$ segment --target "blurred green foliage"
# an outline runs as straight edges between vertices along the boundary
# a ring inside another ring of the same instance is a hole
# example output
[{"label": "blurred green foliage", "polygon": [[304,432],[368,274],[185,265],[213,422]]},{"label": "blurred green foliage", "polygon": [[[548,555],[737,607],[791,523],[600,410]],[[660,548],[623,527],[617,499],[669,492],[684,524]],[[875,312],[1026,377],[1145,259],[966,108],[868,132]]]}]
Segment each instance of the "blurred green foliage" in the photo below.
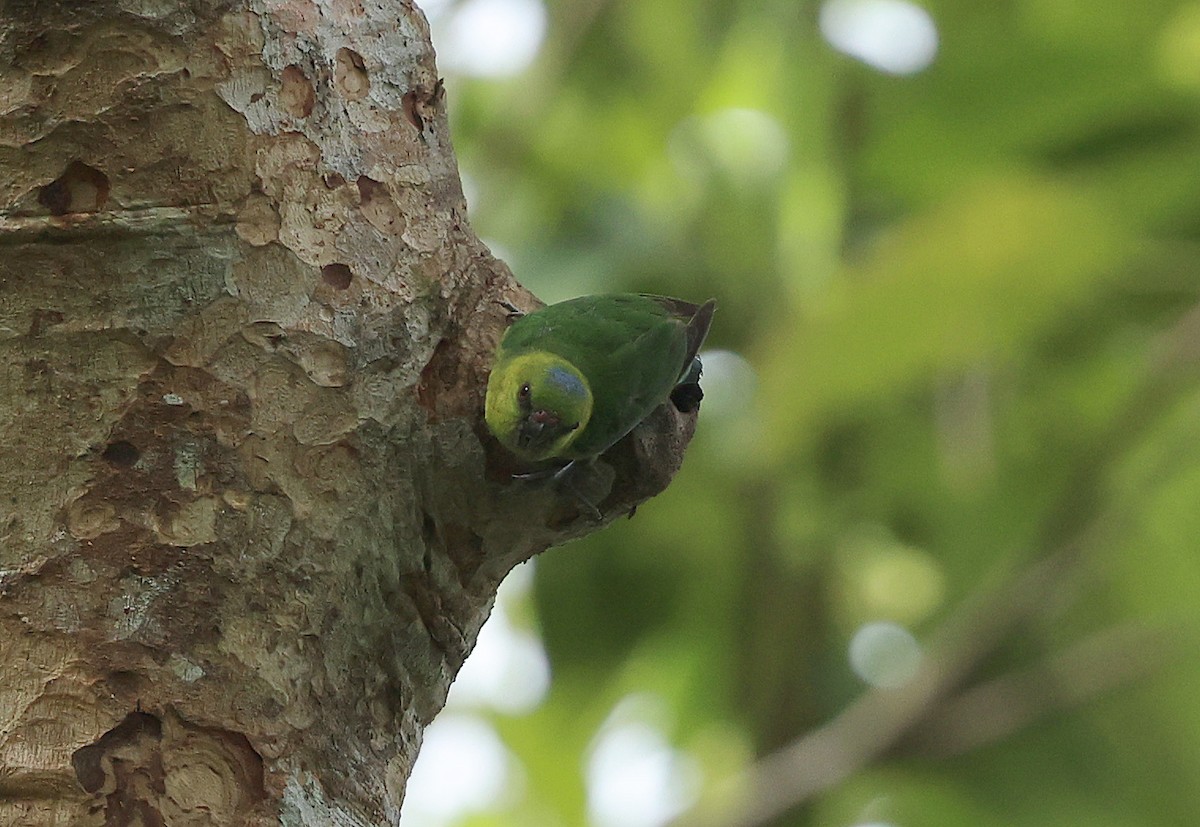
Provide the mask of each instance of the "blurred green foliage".
[{"label": "blurred green foliage", "polygon": [[[922,1],[938,28],[939,52],[929,68],[906,77],[886,74],[831,49],[817,26],[820,3],[775,0],[551,0],[546,40],[536,62],[516,79],[450,79],[454,134],[469,186],[473,222],[530,288],[549,301],[594,291],[638,290],[720,302],[708,348],[734,352],[711,360],[709,397],[684,469],[667,493],[603,532],[538,560],[535,613],[554,671],[549,697],[535,711],[494,721],[524,769],[524,795],[472,825],[574,825],[588,822],[583,769],[598,729],[623,697],[654,697],[653,724],[697,762],[703,776],[699,812],[718,807],[720,781],[837,716],[868,689],[847,664],[847,642],[864,621],[894,620],[928,643],[958,607],[1064,548],[1075,554],[1071,575],[1007,626],[903,738],[774,823],[784,825],[1178,825],[1195,823],[1200,806],[1200,658],[1194,631],[1200,605],[1200,63],[1200,3],[1159,0],[1013,0],[1001,3]],[[1031,669],[1040,677],[982,707],[968,723],[1026,709],[1028,720],[971,742],[940,713],[971,687]],[[1146,646],[1094,637],[1144,627]],[[1056,656],[1090,640],[1095,657],[1063,664]]]}]

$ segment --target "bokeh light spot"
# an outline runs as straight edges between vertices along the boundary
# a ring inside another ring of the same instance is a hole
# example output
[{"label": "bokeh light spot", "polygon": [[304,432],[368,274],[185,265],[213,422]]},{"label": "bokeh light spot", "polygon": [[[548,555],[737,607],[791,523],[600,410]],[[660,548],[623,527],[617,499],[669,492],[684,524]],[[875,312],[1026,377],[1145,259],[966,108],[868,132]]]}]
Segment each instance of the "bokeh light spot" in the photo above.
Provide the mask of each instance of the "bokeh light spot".
[{"label": "bokeh light spot", "polygon": [[705,394],[703,402],[704,413],[707,418],[743,417],[750,406],[756,390],[757,376],[753,367],[744,357],[730,350],[715,349],[706,351],[701,354],[703,369],[701,383]]},{"label": "bokeh light spot", "polygon": [[921,646],[909,631],[894,623],[877,621],[865,624],[856,631],[849,644],[849,660],[852,670],[866,683],[877,688],[897,688],[907,683],[916,675],[922,656]]},{"label": "bokeh light spot", "polygon": [[546,32],[546,10],[541,0],[467,0],[433,16],[434,40],[437,47],[439,65],[446,71],[470,76],[496,78],[513,76],[525,70],[537,56]]},{"label": "bokeh light spot", "polygon": [[662,704],[646,704],[644,696],[623,699],[602,727],[592,746],[586,770],[590,822],[600,827],[660,827],[696,802],[700,789],[701,773],[695,760],[672,747],[661,730],[652,721],[641,719]]},{"label": "bokeh light spot", "polygon": [[405,797],[403,823],[412,827],[440,827],[454,822],[466,815],[496,808],[520,796],[521,780],[513,759],[493,727],[478,716],[443,713],[426,728],[422,747],[412,773]]},{"label": "bokeh light spot", "polygon": [[762,110],[734,107],[684,119],[674,130],[668,142],[668,154],[678,173],[686,178],[705,180],[714,170],[743,185],[760,185],[774,180],[787,164],[790,148],[787,133],[776,118]]},{"label": "bokeh light spot", "polygon": [[936,25],[927,11],[904,0],[828,0],[821,7],[819,18],[820,29],[827,41],[836,49],[886,73],[900,75],[914,74],[928,67],[935,58],[938,47],[938,34]]},{"label": "bokeh light spot", "polygon": [[854,624],[871,619],[885,619],[904,624],[919,624],[938,609],[945,597],[945,576],[940,562],[925,550],[899,541],[882,527],[867,524],[848,531],[839,544],[837,556],[842,573],[843,602],[847,620]]}]

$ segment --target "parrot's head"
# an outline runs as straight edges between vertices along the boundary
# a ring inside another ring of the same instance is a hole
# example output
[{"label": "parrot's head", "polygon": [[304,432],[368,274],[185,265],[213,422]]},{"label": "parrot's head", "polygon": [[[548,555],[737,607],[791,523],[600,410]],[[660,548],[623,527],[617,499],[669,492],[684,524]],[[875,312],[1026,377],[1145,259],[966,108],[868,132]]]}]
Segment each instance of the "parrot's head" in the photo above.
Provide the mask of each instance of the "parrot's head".
[{"label": "parrot's head", "polygon": [[486,391],[485,416],[488,427],[502,444],[520,458],[530,461],[539,461],[561,455],[585,427],[592,412],[592,393],[584,376],[568,361],[547,352],[533,352],[499,359],[493,368]]}]

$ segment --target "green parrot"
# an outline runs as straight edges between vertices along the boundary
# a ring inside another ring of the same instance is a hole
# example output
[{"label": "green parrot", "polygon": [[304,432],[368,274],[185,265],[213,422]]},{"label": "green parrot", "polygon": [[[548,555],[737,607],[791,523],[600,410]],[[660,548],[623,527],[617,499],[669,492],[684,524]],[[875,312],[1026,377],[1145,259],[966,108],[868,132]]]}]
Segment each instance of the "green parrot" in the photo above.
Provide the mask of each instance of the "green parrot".
[{"label": "green parrot", "polygon": [[577,462],[594,459],[631,431],[682,384],[688,389],[678,397],[694,408],[699,401],[699,360],[695,357],[710,327],[715,305],[712,299],[699,306],[678,299],[638,294],[589,295],[555,304],[516,319],[499,344],[486,391],[485,418],[490,431],[512,454],[531,463],[558,458],[568,461],[558,474],[565,472]]}]

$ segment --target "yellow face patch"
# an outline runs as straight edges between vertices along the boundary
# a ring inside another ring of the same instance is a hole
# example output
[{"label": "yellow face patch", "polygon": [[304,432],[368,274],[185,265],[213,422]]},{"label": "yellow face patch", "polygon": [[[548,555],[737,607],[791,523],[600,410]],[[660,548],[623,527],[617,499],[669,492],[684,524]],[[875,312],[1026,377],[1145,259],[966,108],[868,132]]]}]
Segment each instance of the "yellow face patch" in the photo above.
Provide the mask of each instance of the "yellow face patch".
[{"label": "yellow face patch", "polygon": [[[508,450],[527,461],[537,461],[559,456],[584,429],[592,412],[592,395],[585,377],[567,361],[549,352],[532,352],[509,358],[501,354],[489,379],[485,402],[485,418],[489,429]],[[535,423],[549,423],[541,427],[531,427],[531,420]]]}]

